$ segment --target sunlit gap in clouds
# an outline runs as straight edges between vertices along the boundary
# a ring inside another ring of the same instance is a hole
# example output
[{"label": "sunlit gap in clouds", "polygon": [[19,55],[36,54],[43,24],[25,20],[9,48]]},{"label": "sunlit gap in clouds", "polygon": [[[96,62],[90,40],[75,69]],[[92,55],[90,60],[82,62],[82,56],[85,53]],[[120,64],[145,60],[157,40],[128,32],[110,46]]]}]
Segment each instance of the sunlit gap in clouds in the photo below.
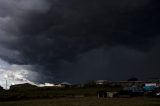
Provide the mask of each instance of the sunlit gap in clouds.
[{"label": "sunlit gap in clouds", "polygon": [[31,79],[36,80],[36,79],[38,75],[38,73],[31,71],[32,66],[30,65],[22,65],[10,64],[7,62],[1,59],[0,60],[0,85],[5,89],[10,89],[8,88],[12,85],[19,84],[28,83],[33,84],[35,83],[28,79]]}]

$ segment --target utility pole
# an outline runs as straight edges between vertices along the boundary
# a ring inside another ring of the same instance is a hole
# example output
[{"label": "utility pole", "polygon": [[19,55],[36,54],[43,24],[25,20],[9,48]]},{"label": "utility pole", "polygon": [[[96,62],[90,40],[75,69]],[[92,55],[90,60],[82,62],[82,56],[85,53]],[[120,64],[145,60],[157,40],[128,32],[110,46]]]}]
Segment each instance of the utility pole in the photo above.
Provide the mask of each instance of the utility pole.
[{"label": "utility pole", "polygon": [[8,87],[8,83],[6,79],[6,91]]}]

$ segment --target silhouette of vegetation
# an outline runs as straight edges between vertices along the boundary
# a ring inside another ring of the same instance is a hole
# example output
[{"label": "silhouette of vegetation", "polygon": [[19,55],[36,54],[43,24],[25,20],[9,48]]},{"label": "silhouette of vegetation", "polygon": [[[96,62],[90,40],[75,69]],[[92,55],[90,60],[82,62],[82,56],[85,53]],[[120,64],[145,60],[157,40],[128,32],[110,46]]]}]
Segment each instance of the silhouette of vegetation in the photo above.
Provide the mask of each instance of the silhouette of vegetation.
[{"label": "silhouette of vegetation", "polygon": [[138,81],[138,78],[134,77],[130,78],[129,77],[128,81]]},{"label": "silhouette of vegetation", "polygon": [[2,86],[0,86],[0,91],[4,90]]}]

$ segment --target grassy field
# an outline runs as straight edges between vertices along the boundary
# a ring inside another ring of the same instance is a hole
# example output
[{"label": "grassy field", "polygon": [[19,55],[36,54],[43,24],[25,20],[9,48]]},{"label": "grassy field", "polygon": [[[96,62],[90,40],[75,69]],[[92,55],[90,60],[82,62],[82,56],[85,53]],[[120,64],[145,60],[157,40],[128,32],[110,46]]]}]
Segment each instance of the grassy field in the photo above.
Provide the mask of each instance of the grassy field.
[{"label": "grassy field", "polygon": [[24,88],[26,89],[19,89],[12,91],[1,91],[0,94],[0,101],[11,100],[24,100],[33,99],[31,100],[36,99],[44,99],[42,98],[48,99],[57,98],[68,97],[83,96],[87,97],[90,96],[96,96],[96,93],[97,91],[105,89],[111,91],[116,91],[120,88],[57,88],[59,89],[51,88],[42,88],[28,89]]},{"label": "grassy field", "polygon": [[102,99],[98,99],[95,97],[86,97],[82,98],[66,98],[50,99],[44,99],[34,100],[18,101],[2,102],[0,102],[0,106],[160,106],[160,98],[147,98],[143,97],[139,98],[114,98]]}]

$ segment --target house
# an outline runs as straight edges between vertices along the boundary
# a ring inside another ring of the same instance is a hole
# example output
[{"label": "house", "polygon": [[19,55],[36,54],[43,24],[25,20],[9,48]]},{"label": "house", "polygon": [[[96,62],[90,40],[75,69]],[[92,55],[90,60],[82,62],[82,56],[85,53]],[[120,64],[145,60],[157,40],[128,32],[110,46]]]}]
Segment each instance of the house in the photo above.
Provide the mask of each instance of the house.
[{"label": "house", "polygon": [[104,90],[101,90],[97,92],[97,98],[111,98],[115,97],[118,93],[119,92],[112,92]]},{"label": "house", "polygon": [[10,86],[10,90],[23,89],[27,89],[30,88],[28,89],[33,88],[38,88],[36,87],[38,86],[27,83],[23,83],[25,84],[19,84]]}]

